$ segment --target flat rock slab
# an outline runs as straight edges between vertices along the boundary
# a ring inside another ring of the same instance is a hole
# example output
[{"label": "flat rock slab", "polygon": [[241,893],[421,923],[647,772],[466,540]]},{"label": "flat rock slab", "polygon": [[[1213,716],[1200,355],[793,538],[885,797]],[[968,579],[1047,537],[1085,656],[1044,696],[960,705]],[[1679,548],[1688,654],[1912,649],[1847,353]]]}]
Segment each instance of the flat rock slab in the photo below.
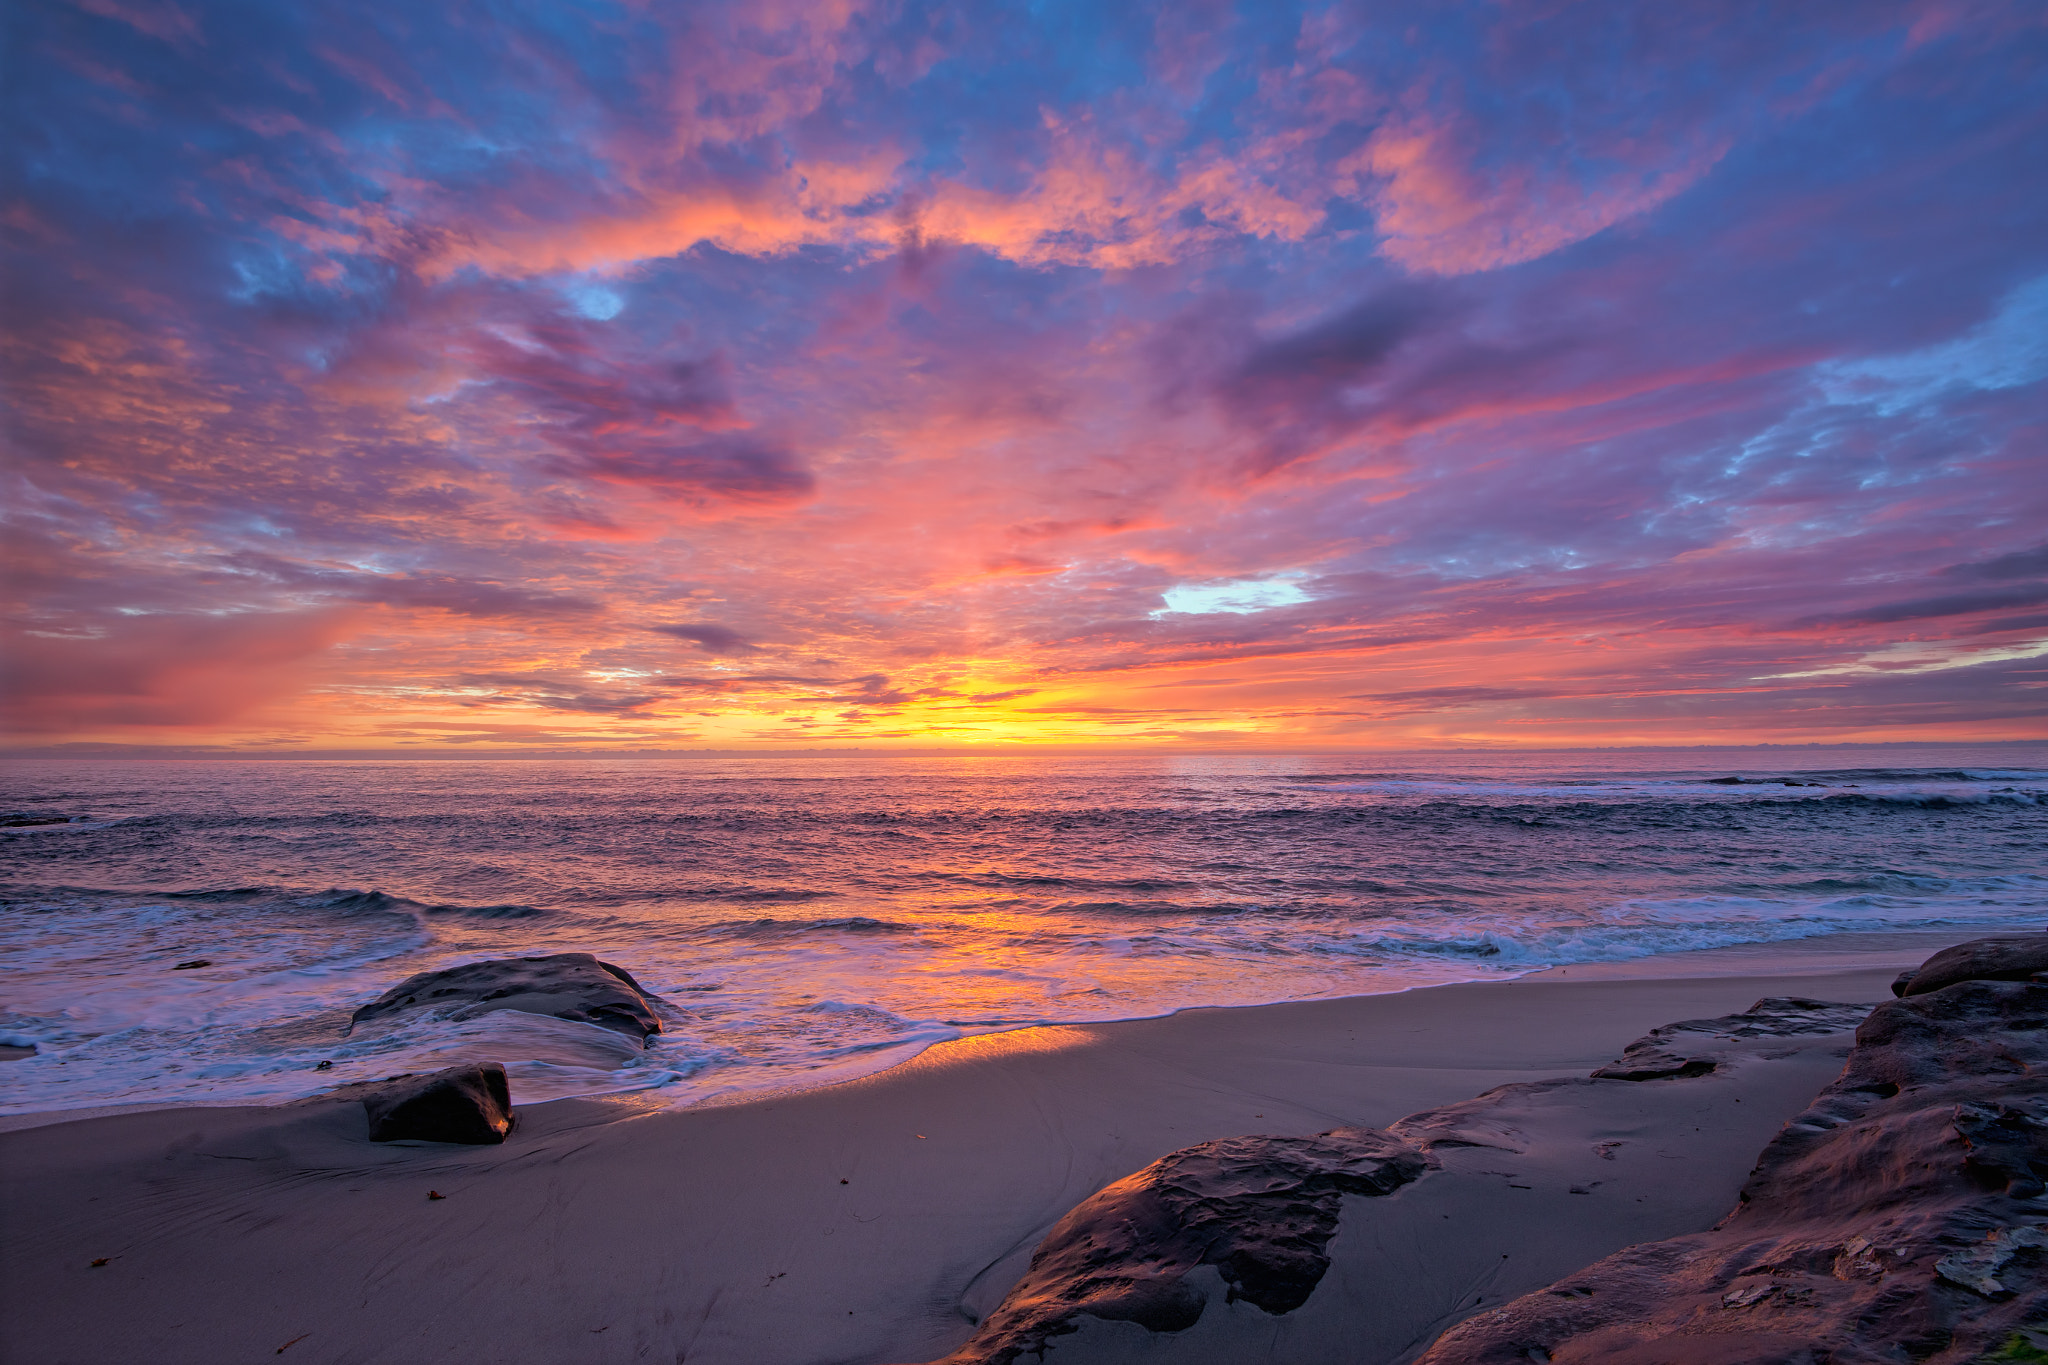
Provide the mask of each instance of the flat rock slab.
[{"label": "flat rock slab", "polygon": [[1853,1031],[1868,1013],[1868,1005],[1836,1003],[1797,997],[1764,998],[1742,1014],[1678,1022],[1660,1028],[1631,1044],[1617,1061],[1592,1072],[1593,1078],[1638,1081],[1704,1075],[1714,1070],[1727,1043],[1743,1039],[1843,1033]]},{"label": "flat rock slab", "polygon": [[490,960],[411,976],[351,1015],[350,1031],[362,1023],[412,1010],[431,1008],[449,1010],[451,1018],[470,1019],[495,1010],[511,1009],[600,1026],[643,1040],[662,1031],[659,997],[645,990],[623,969],[584,953],[564,953],[544,957]]},{"label": "flat rock slab", "polygon": [[[1169,1156],[1083,1202],[1044,1239],[1022,1278],[946,1365],[1073,1365],[1236,1365],[1264,1359],[1299,1365],[1352,1365],[1408,1359],[1450,1325],[1631,1243],[1709,1227],[1735,1197],[1752,1153],[1808,1098],[1838,1073],[1867,1007],[1784,997],[1763,1000],[1744,1013],[1672,1024],[1633,1044],[1624,1057],[1676,1054],[1670,1074],[1647,1080],[1567,1078],[1502,1086],[1472,1100],[1411,1115],[1382,1130],[1345,1129],[1316,1138],[1249,1137],[1201,1144]],[[1231,1259],[1238,1236],[1254,1246],[1290,1246],[1297,1255],[1289,1294],[1255,1297]],[[1384,1171],[1379,1190],[1315,1185],[1307,1143],[1355,1150]],[[1256,1195],[1210,1194],[1240,1183]],[[1186,1164],[1202,1174],[1192,1183],[1179,1173]]]},{"label": "flat rock slab", "polygon": [[479,1145],[503,1143],[513,1124],[508,1080],[504,1067],[493,1061],[421,1075],[399,1077],[375,1086],[361,1098],[368,1117],[371,1142],[411,1140]]}]

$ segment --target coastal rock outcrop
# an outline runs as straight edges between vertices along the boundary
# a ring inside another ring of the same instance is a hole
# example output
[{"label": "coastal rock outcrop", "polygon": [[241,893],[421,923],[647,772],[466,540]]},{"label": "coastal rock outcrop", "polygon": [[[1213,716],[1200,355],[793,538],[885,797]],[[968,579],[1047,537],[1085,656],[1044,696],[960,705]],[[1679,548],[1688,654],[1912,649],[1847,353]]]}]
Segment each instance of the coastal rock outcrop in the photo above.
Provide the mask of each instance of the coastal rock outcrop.
[{"label": "coastal rock outcrop", "polygon": [[[1733,1212],[1711,1231],[1637,1245],[1447,1330],[1417,1365],[1593,1365],[1874,1365],[1908,1361],[1960,1365],[2004,1346],[2048,1317],[2048,1203],[2041,1200],[2048,1171],[2048,985],[2001,979],[1966,979],[1883,1003],[1862,1023],[1844,1073],[1766,1147]],[[1980,942],[1935,956],[1921,971],[1960,960],[2003,975],[2013,958]]]},{"label": "coastal rock outcrop", "polygon": [[1378,1129],[1344,1128],[1309,1137],[1243,1137],[1207,1142],[1175,1152],[1092,1195],[1063,1218],[1041,1243],[1026,1274],[971,1340],[946,1360],[961,1365],[1006,1365],[1026,1352],[1041,1356],[1049,1339],[1075,1331],[1078,1316],[1134,1323],[1158,1333],[1184,1330],[1201,1318],[1209,1295],[1186,1280],[1199,1267],[1212,1266],[1224,1282],[1226,1301],[1244,1300],[1269,1313],[1287,1313],[1307,1300],[1328,1268],[1327,1245],[1336,1230],[1342,1195],[1384,1196],[1421,1176],[1430,1161],[1420,1150]]},{"label": "coastal rock outcrop", "polygon": [[1837,1033],[1854,1029],[1869,1011],[1866,1005],[1836,1003],[1796,997],[1765,997],[1742,1014],[1682,1021],[1658,1028],[1630,1045],[1617,1060],[1590,1073],[1593,1078],[1635,1081],[1704,1075],[1714,1070],[1723,1044],[1736,1039]]},{"label": "coastal rock outcrop", "polygon": [[[980,1327],[942,1365],[1011,1365],[1021,1359],[1099,1365],[1168,1357],[1181,1365],[1240,1365],[1245,1360],[1404,1361],[1474,1310],[1510,1299],[1634,1242],[1709,1226],[1736,1196],[1756,1148],[1838,1072],[1869,1006],[1774,997],[1738,1014],[1680,1022],[1636,1041],[1603,1079],[1567,1077],[1502,1085],[1473,1099],[1410,1115],[1381,1130],[1352,1127],[1312,1138],[1244,1137],[1200,1144],[1172,1154],[1090,1197],[1050,1230],[999,1303],[971,1292]],[[1345,1185],[1330,1174],[1359,1159],[1377,1184]]]},{"label": "coastal rock outcrop", "polygon": [[1929,993],[1966,980],[1997,980],[2026,981],[2037,973],[2048,973],[2048,933],[2034,935],[1989,937],[1956,945],[1933,955],[1916,969],[1900,974],[1892,987],[1895,996],[1904,997]]},{"label": "coastal rock outcrop", "polygon": [[504,1142],[513,1124],[508,1080],[504,1067],[493,1061],[420,1075],[396,1077],[361,1096],[369,1122],[369,1139],[374,1142],[412,1140],[470,1144],[495,1144]]},{"label": "coastal rock outcrop", "polygon": [[511,1009],[599,1026],[643,1040],[663,1030],[658,997],[643,989],[625,970],[587,953],[566,953],[540,957],[490,960],[410,976],[374,1001],[354,1011],[349,1027],[412,1009],[456,1007],[451,1018],[471,1019],[494,1010]]}]

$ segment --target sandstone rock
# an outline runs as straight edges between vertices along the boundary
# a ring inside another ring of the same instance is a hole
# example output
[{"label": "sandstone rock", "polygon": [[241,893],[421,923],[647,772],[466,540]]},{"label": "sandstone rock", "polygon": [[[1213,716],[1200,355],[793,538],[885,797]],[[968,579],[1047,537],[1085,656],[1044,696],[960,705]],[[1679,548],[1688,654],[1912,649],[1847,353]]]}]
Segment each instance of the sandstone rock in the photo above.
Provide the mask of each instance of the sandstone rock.
[{"label": "sandstone rock", "polygon": [[366,1021],[416,1008],[457,1006],[451,1017],[466,1020],[494,1010],[511,1009],[593,1024],[641,1039],[662,1031],[658,997],[642,989],[626,971],[586,953],[566,953],[534,958],[489,960],[409,977],[351,1016],[350,1030]]},{"label": "sandstone rock", "polygon": [[1335,1232],[1343,1194],[1385,1195],[1417,1178],[1430,1163],[1420,1150],[1377,1129],[1345,1128],[1306,1138],[1253,1136],[1202,1143],[1169,1155],[1091,1196],[1060,1221],[1041,1243],[1024,1277],[967,1343],[945,1359],[948,1365],[1007,1365],[1023,1353],[1042,1354],[1048,1339],[1075,1331],[1077,1316],[1133,1322],[1157,1332],[1182,1331],[1200,1319],[1208,1296],[1184,1280],[1201,1265],[1217,1268],[1231,1301],[1244,1300],[1271,1314],[1284,1314],[1304,1304],[1328,1268],[1327,1245]]},{"label": "sandstone rock", "polygon": [[1705,1075],[1716,1067],[1714,1043],[1767,1036],[1790,1036],[1841,1032],[1855,1027],[1866,1015],[1869,1007],[1792,997],[1763,998],[1742,1014],[1678,1022],[1658,1029],[1631,1044],[1619,1059],[1590,1073],[1594,1078],[1636,1081]]},{"label": "sandstone rock", "polygon": [[2048,933],[2035,935],[1985,938],[1960,944],[1935,954],[1914,971],[1901,974],[1892,987],[1894,994],[1901,997],[1930,993],[1965,980],[1995,980],[2026,981],[2037,972],[2048,972]]},{"label": "sandstone rock", "polygon": [[2048,1171],[2048,986],[2016,981],[1968,980],[1880,1005],[1860,1027],[1845,1073],[1765,1148],[1734,1212],[1711,1231],[1630,1247],[1554,1284],[1450,1328],[1416,1365],[1567,1365],[1866,1365],[1907,1361],[1963,1365],[2048,1315],[2048,1208],[2036,1201]]},{"label": "sandstone rock", "polygon": [[504,1067],[493,1061],[420,1075],[399,1077],[378,1086],[361,1098],[368,1116],[370,1141],[416,1140],[471,1144],[502,1144],[512,1127],[509,1085]]},{"label": "sandstone rock", "polygon": [[[1489,1302],[1503,1302],[1636,1241],[1708,1225],[1733,1201],[1752,1153],[1773,1131],[1771,1096],[1790,1089],[1778,1116],[1790,1113],[1836,1074],[1869,1007],[1774,997],[1740,1014],[1676,1023],[1634,1043],[1621,1070],[1661,1048],[1676,1055],[1668,1081],[1650,1086],[1577,1076],[1508,1084],[1467,1101],[1410,1115],[1378,1134],[1418,1153],[1424,1170],[1388,1198],[1319,1194],[1306,1215],[1295,1175],[1260,1187],[1278,1203],[1205,1201],[1199,1218],[1160,1215],[1148,1198],[1159,1183],[1186,1188],[1175,1166],[1219,1153],[1240,1160],[1236,1174],[1255,1183],[1291,1145],[1347,1137],[1345,1130],[1316,1139],[1243,1138],[1186,1149],[1095,1195],[1049,1233],[1026,1266],[1001,1272],[986,1292],[972,1284],[959,1306],[981,1329],[947,1360],[952,1365],[998,1365],[1019,1359],[1114,1365],[1154,1356],[1194,1365],[1240,1365],[1247,1360],[1404,1361],[1444,1329]],[[1754,1102],[1723,1117],[1750,1130],[1739,1168],[1699,1172],[1682,1165],[1689,1151],[1715,1152],[1717,1138],[1696,1139],[1695,1111],[1744,1093]],[[1271,1264],[1303,1258],[1285,1296],[1265,1291],[1238,1267],[1247,1248],[1268,1248]],[[1194,1254],[1179,1239],[1196,1235],[1213,1240],[1207,1255]],[[1669,1189],[1673,1170],[1687,1170],[1682,1191]]]}]

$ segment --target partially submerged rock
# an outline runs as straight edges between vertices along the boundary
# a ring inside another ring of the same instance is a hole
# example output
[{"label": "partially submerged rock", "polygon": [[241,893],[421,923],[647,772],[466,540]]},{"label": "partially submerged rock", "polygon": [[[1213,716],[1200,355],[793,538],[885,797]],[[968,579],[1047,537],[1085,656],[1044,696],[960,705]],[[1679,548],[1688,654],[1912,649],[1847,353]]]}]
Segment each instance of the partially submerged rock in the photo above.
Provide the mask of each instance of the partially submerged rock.
[{"label": "partially submerged rock", "polygon": [[662,1031],[658,997],[644,990],[624,969],[598,960],[590,953],[568,953],[532,958],[490,960],[412,976],[353,1013],[350,1026],[412,1009],[456,1006],[450,1017],[467,1020],[495,1010],[511,1009],[599,1026],[643,1040]]},{"label": "partially submerged rock", "polygon": [[2037,973],[2048,973],[2048,933],[2022,936],[1989,937],[1956,945],[1933,955],[1917,969],[1901,974],[1892,987],[1895,996],[1903,997],[1930,993],[1965,980],[1997,980],[2026,981]]},{"label": "partially submerged rock", "polygon": [[1975,1360],[2048,1314],[2048,1209],[2039,1200],[2048,1171],[2048,985],[2003,980],[1967,980],[1879,1005],[1861,1027],[1844,1074],[1765,1148],[1735,1211],[1709,1232],[1636,1245],[1445,1332],[1417,1365],[1567,1365],[1791,1365],[1796,1362],[1860,1365],[1907,1361],[1952,1365]]},{"label": "partially submerged rock", "polygon": [[495,1144],[504,1142],[513,1123],[507,1075],[503,1066],[493,1061],[420,1075],[396,1077],[361,1097],[369,1120],[369,1140],[376,1142],[411,1140],[472,1144]]},{"label": "partially submerged rock", "polygon": [[1383,1196],[1416,1179],[1430,1163],[1420,1150],[1378,1129],[1344,1128],[1311,1137],[1243,1137],[1203,1143],[1169,1155],[1092,1195],[1060,1221],[1041,1243],[1024,1277],[970,1340],[945,1360],[953,1365],[1007,1365],[1023,1353],[1042,1354],[1049,1339],[1076,1331],[1079,1316],[1132,1322],[1156,1332],[1182,1331],[1201,1318],[1208,1294],[1185,1281],[1198,1267],[1213,1266],[1227,1287],[1227,1301],[1244,1300],[1270,1314],[1284,1314],[1304,1304],[1328,1268],[1327,1245],[1335,1232],[1343,1194]]}]

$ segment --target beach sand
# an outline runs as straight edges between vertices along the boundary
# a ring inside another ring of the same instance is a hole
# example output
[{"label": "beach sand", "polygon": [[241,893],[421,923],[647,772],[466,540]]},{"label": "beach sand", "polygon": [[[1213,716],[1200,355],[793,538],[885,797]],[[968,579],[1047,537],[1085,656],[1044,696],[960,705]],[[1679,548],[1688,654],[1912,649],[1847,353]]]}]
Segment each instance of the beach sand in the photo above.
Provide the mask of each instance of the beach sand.
[{"label": "beach sand", "polygon": [[[360,1104],[312,1101],[279,1108],[174,1108],[43,1123],[0,1135],[4,1359],[11,1365],[218,1362],[640,1362],[753,1365],[928,1361],[957,1348],[1021,1273],[1038,1238],[1081,1198],[1177,1147],[1239,1133],[1307,1134],[1343,1125],[1381,1125],[1512,1082],[1586,1074],[1655,1026],[1734,1012],[1767,995],[1878,1002],[1895,973],[1965,935],[1860,935],[1551,971],[1516,981],[1247,1008],[1191,1010],[1154,1020],[1036,1029],[953,1042],[863,1081],[684,1111],[659,1111],[631,1098],[532,1105],[503,1147],[370,1145]],[[1623,1127],[1654,1159],[1596,1198],[1540,1187],[1467,1188],[1457,1254],[1491,1268],[1480,1282],[1419,1257],[1371,1263],[1396,1283],[1355,1284],[1359,1260],[1339,1255],[1329,1283],[1295,1316],[1316,1341],[1357,1340],[1356,1365],[1409,1352],[1396,1330],[1367,1343],[1329,1313],[1377,1298],[1419,1305],[1410,1318],[1445,1322],[1634,1242],[1707,1227],[1727,1211],[1760,1146],[1841,1069],[1839,1038],[1685,1092],[1607,1081],[1624,1113],[1523,1113],[1559,1134],[1558,1154]],[[1325,1347],[1289,1343],[1240,1303],[1221,1325],[1231,1358],[1304,1364]],[[1049,1360],[1188,1359],[1110,1330],[1060,1339]],[[1575,1160],[1530,1155],[1560,1185]],[[1348,1205],[1337,1248],[1358,1242]]]}]

